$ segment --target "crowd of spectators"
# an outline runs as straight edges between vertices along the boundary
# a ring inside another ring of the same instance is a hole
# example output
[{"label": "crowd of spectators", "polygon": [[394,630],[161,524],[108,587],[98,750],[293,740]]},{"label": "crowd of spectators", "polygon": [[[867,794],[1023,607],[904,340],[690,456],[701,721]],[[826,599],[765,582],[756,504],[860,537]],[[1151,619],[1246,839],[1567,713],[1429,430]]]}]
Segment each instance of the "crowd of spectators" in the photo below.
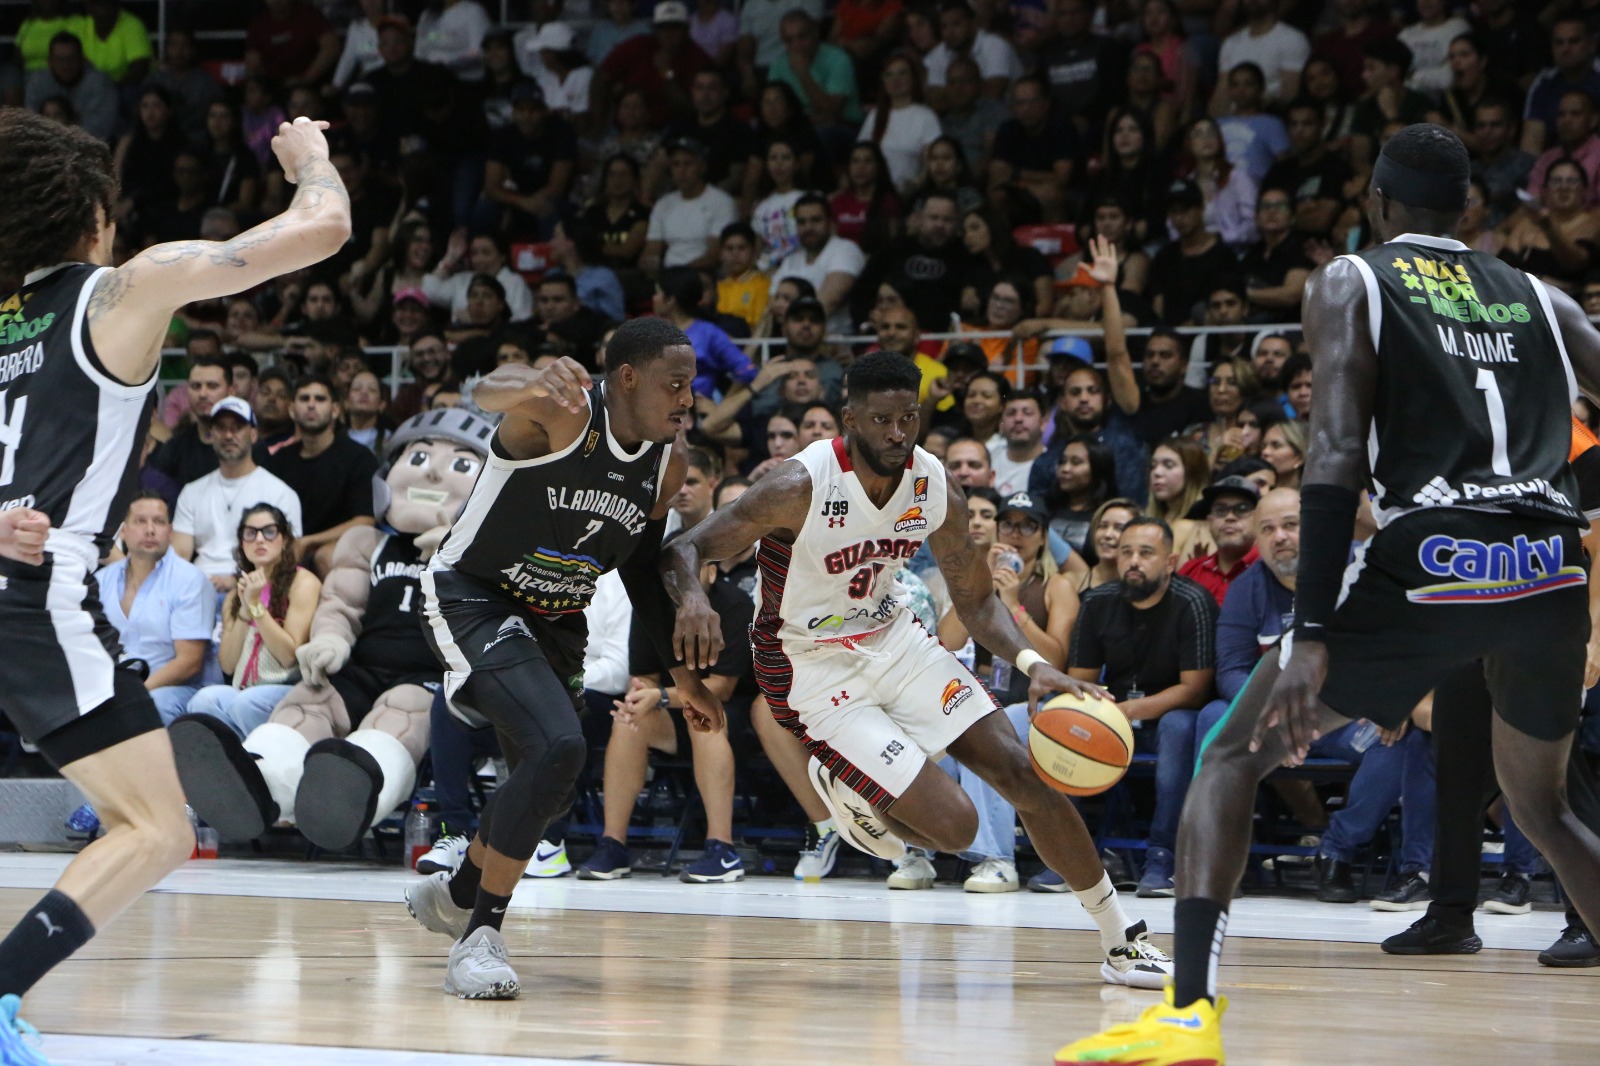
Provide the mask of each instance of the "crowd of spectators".
[{"label": "crowd of spectators", "polygon": [[[996,589],[1052,664],[1108,685],[1156,766],[1141,891],[1171,893],[1173,833],[1199,742],[1292,614],[1298,495],[1316,374],[1297,325],[1304,286],[1315,267],[1371,241],[1362,205],[1376,152],[1394,131],[1417,120],[1449,125],[1470,148],[1474,176],[1461,238],[1600,308],[1600,6],[1587,0],[1403,0],[746,0],[734,11],[713,0],[538,0],[501,7],[472,0],[268,0],[240,7],[243,48],[170,19],[163,41],[117,0],[35,0],[0,68],[3,101],[83,126],[112,145],[121,182],[116,257],[172,239],[227,239],[283,208],[292,193],[268,146],[286,115],[328,120],[332,159],[350,191],[355,232],[338,256],[249,293],[184,308],[169,335],[186,359],[153,424],[121,560],[100,574],[103,601],[150,673],[164,716],[204,707],[246,732],[270,712],[341,533],[374,521],[372,477],[393,427],[416,412],[470,400],[472,380],[502,364],[569,357],[601,373],[606,333],[624,317],[655,313],[685,329],[700,359],[690,481],[674,504],[673,530],[686,528],[809,443],[839,435],[844,368],[872,348],[903,354],[922,370],[923,441],[970,496],[973,537],[990,548]],[[604,835],[588,874],[612,877],[628,869],[627,828],[652,750],[691,756],[712,842],[731,846],[735,765],[763,750],[813,824],[805,855],[821,864],[829,827],[792,745],[752,687],[748,659],[718,667],[736,731],[711,740],[668,717],[677,697],[641,649],[596,639],[588,680],[601,725],[613,700],[663,715],[606,748]],[[1401,875],[1427,867],[1427,705],[1410,732],[1324,738],[1326,755],[1362,766],[1324,844],[1323,898],[1346,898],[1349,864],[1399,798],[1408,813]],[[906,581],[912,606],[1014,706],[1025,684],[969,641],[934,569],[918,558]],[[969,855],[974,891],[1018,888],[1011,814],[973,782],[984,828]],[[452,741],[438,794],[456,797],[450,827],[468,829],[471,750]],[[750,560],[729,560],[704,576],[731,609],[755,586]],[[1318,796],[1285,785],[1282,797],[1312,836],[1329,822]],[[627,598],[608,594],[593,608],[595,633],[627,632]],[[931,885],[930,858],[913,852],[891,885]]]}]

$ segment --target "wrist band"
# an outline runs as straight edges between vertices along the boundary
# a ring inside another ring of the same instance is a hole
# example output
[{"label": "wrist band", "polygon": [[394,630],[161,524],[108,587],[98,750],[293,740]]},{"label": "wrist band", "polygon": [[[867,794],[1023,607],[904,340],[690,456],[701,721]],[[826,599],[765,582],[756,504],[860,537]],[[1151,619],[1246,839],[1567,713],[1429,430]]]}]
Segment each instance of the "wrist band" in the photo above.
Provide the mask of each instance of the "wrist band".
[{"label": "wrist band", "polygon": [[1043,656],[1030,647],[1019,652],[1014,662],[1015,668],[1025,675],[1031,675],[1031,670],[1034,665],[1048,662]]},{"label": "wrist band", "polygon": [[666,687],[660,687],[660,697],[658,705],[661,710],[665,710],[669,708],[670,704],[669,702],[668,691]]}]

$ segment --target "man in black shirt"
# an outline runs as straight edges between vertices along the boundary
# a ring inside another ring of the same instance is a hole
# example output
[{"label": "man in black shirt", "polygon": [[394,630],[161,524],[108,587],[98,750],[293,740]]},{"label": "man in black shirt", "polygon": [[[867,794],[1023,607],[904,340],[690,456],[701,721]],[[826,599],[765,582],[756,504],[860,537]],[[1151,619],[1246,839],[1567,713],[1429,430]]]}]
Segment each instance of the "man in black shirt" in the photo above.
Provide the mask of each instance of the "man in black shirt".
[{"label": "man in black shirt", "polygon": [[1057,115],[1072,122],[1079,134],[1093,134],[1104,119],[1112,94],[1120,92],[1125,82],[1127,59],[1126,50],[1118,42],[1091,32],[1096,5],[1087,0],[1055,0],[1049,7],[1052,38],[1039,53],[1038,71],[1048,84],[1050,97]]},{"label": "man in black shirt", "polygon": [[1054,108],[1044,79],[1036,77],[1019,78],[1010,89],[1010,107],[1013,117],[1000,125],[994,139],[988,178],[991,198],[1007,208],[1007,215],[1015,221],[1060,221],[1069,206],[1066,199],[1068,186],[1079,167],[1082,151],[1077,128]]},{"label": "man in black shirt", "polygon": [[385,64],[370,73],[365,80],[372,87],[378,107],[378,124],[384,139],[397,145],[402,157],[422,151],[421,135],[424,124],[424,112],[432,102],[453,97],[457,79],[446,67],[415,59],[415,32],[409,20],[402,16],[390,15],[377,20],[379,54]]},{"label": "man in black shirt", "polygon": [[146,465],[171,479],[180,488],[217,469],[218,462],[210,442],[209,417],[212,406],[230,393],[228,368],[219,356],[198,356],[192,359],[187,384],[189,403],[188,420],[149,456]]},{"label": "man in black shirt", "polygon": [[1132,362],[1119,318],[1116,322],[1107,321],[1107,373],[1114,401],[1131,418],[1141,439],[1150,446],[1184,431],[1187,427],[1209,421],[1212,416],[1207,391],[1184,384],[1190,363],[1189,348],[1175,331],[1161,326],[1146,341],[1142,362],[1142,383],[1135,380]]},{"label": "man in black shirt", "polygon": [[616,324],[598,311],[579,302],[576,280],[567,273],[551,273],[540,282],[536,296],[537,315],[546,332],[546,338],[562,349],[561,354],[569,355],[590,371],[599,371],[597,351],[604,334]]},{"label": "man in black shirt", "polygon": [[1193,181],[1179,180],[1168,189],[1168,219],[1177,234],[1177,240],[1162,248],[1152,261],[1149,284],[1154,310],[1163,323],[1171,327],[1190,323],[1195,308],[1207,295],[1207,288],[1218,275],[1232,275],[1237,270],[1237,259],[1217,235],[1205,228],[1203,194]]},{"label": "man in black shirt", "polygon": [[331,384],[324,376],[312,375],[297,382],[290,416],[296,427],[296,439],[269,455],[258,456],[259,464],[294,489],[301,499],[305,534],[296,540],[301,563],[312,567],[319,574],[327,574],[338,538],[351,527],[373,524],[372,478],[379,465],[375,454],[338,431],[339,404],[335,401]]},{"label": "man in black shirt", "polygon": [[1241,259],[1239,268],[1244,276],[1247,296],[1251,309],[1258,314],[1252,321],[1298,321],[1300,305],[1306,283],[1315,266],[1305,253],[1303,236],[1293,231],[1294,206],[1290,193],[1279,188],[1261,191],[1256,208],[1256,222],[1260,239],[1247,250]]},{"label": "man in black shirt", "polygon": [[1287,107],[1286,124],[1291,150],[1269,169],[1260,187],[1261,196],[1272,190],[1282,190],[1290,196],[1293,207],[1293,224],[1296,229],[1309,234],[1325,235],[1329,233],[1345,200],[1344,186],[1354,176],[1349,165],[1331,149],[1323,134],[1323,117],[1320,105],[1308,100],[1300,100]]},{"label": "man in black shirt", "polygon": [[1135,727],[1136,748],[1157,753],[1156,798],[1139,896],[1173,896],[1173,856],[1179,819],[1195,763],[1195,721],[1214,690],[1216,602],[1201,585],[1175,574],[1172,530],[1160,519],[1140,516],[1123,528],[1116,559],[1120,578],[1085,592],[1067,661],[1072,678],[1103,683]]},{"label": "man in black shirt", "polygon": [[542,91],[535,84],[520,84],[512,90],[513,113],[511,125],[494,132],[485,172],[484,197],[504,210],[504,226],[512,235],[540,239],[548,238],[575,172],[577,156],[577,136],[571,125],[562,117],[551,113]]},{"label": "man in black shirt", "polygon": [[[660,144],[665,146],[680,138],[689,138],[706,146],[706,181],[736,196],[741,193],[746,163],[754,148],[754,139],[749,126],[733,117],[728,110],[729,88],[725,76],[717,69],[705,69],[695,75],[690,88],[690,98],[694,113],[693,119],[676,120],[668,126]],[[665,192],[669,158],[664,148],[658,148],[650,160],[643,188],[653,193]]]},{"label": "man in black shirt", "polygon": [[870,258],[851,294],[855,322],[866,321],[881,284],[889,281],[903,293],[919,324],[932,333],[947,330],[959,306],[962,281],[970,258],[959,236],[959,219],[955,197],[941,191],[927,194],[917,207],[921,222],[918,232],[898,239]]}]

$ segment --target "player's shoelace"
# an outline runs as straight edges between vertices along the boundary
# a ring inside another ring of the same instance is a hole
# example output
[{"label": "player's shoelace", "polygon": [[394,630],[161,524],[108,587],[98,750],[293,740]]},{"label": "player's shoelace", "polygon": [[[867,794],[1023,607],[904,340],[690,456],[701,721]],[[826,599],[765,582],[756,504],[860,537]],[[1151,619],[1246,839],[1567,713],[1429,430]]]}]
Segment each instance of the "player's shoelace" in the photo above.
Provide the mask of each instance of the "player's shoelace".
[{"label": "player's shoelace", "polygon": [[1171,963],[1173,959],[1151,941],[1142,936],[1130,942],[1128,948],[1132,954],[1147,961],[1162,963]]}]

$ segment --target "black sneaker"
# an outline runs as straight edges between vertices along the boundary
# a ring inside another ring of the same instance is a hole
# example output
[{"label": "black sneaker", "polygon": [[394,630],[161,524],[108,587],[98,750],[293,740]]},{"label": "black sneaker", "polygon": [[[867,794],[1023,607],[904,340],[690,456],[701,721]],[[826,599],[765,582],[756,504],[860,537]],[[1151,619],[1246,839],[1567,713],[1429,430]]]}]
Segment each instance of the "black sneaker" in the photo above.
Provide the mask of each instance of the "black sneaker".
[{"label": "black sneaker", "polygon": [[1470,927],[1463,929],[1449,927],[1435,917],[1424,916],[1407,929],[1384,940],[1380,946],[1385,953],[1400,955],[1474,954],[1482,950],[1482,942]]},{"label": "black sneaker", "polygon": [[1494,894],[1482,904],[1484,910],[1491,913],[1511,915],[1525,914],[1531,912],[1530,892],[1532,883],[1527,875],[1506,872],[1502,877]]},{"label": "black sneaker", "polygon": [[1319,855],[1317,859],[1318,873],[1317,900],[1324,902],[1342,904],[1350,904],[1358,901],[1360,896],[1353,882],[1353,876],[1350,864],[1342,861],[1329,859]]},{"label": "black sneaker", "polygon": [[1561,968],[1600,967],[1600,946],[1593,935],[1583,926],[1569,924],[1554,945],[1538,954],[1538,962],[1542,965]]},{"label": "black sneaker", "polygon": [[1393,912],[1425,909],[1431,901],[1431,894],[1426,877],[1419,871],[1404,875],[1395,887],[1379,895],[1369,902],[1373,910]]}]

